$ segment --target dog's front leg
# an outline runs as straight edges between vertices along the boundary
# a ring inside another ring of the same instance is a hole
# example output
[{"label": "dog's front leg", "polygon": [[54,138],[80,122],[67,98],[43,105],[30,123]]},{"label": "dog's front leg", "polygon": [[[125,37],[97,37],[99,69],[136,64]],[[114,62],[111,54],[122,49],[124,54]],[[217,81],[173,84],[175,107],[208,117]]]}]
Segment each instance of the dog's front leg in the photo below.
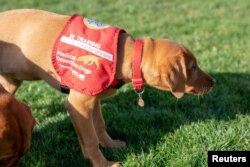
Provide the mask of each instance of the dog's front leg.
[{"label": "dog's front leg", "polygon": [[100,105],[100,100],[98,100],[95,106],[93,116],[94,124],[99,141],[102,147],[113,148],[124,148],[126,147],[126,143],[122,141],[118,140],[112,140],[112,139],[108,134],[106,130],[105,121],[104,121]]},{"label": "dog's front leg", "polygon": [[118,166],[118,164],[116,163],[112,163],[107,161],[101,152],[99,148],[99,141],[97,136],[95,130],[93,122],[93,110],[97,101],[96,97],[94,96],[87,96],[77,92],[71,89],[66,106],[72,120],[72,122],[78,136],[82,151],[85,157],[85,158],[90,159],[94,167],[99,167]]}]

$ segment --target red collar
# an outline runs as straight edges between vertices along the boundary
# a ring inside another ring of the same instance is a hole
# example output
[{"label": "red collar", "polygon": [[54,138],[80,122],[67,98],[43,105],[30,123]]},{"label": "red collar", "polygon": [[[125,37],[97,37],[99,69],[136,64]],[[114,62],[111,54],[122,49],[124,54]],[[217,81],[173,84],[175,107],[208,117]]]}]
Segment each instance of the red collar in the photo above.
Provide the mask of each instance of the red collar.
[{"label": "red collar", "polygon": [[[143,92],[144,89],[142,76],[141,69],[141,63],[143,48],[143,41],[139,39],[135,41],[134,51],[132,67],[132,82],[133,88],[139,96],[141,96]],[[124,83],[122,81],[118,80],[115,79],[112,84],[111,87],[117,89],[121,87]]]},{"label": "red collar", "polygon": [[135,41],[134,52],[133,62],[132,67],[132,80],[133,88],[136,92],[140,92],[143,91],[143,82],[141,70],[141,64],[143,48],[143,41],[139,39]]},{"label": "red collar", "polygon": [[132,82],[133,88],[137,94],[138,95],[138,99],[137,102],[140,107],[142,107],[144,106],[144,102],[142,98],[142,95],[144,91],[143,79],[142,77],[141,66],[143,47],[143,41],[139,39],[135,41],[134,52],[133,62],[132,67]]}]

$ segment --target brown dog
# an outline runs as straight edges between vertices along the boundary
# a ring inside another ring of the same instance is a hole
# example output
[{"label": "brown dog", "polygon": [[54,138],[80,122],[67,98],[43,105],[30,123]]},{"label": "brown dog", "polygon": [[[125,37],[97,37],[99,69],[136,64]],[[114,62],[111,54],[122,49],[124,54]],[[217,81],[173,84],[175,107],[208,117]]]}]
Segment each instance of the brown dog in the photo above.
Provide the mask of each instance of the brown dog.
[{"label": "brown dog", "polygon": [[33,118],[29,107],[24,104],[19,102],[9,93],[0,85],[0,166],[9,167],[17,167],[20,159],[28,150],[30,148],[31,132],[35,124],[35,119]]},{"label": "brown dog", "polygon": [[[9,92],[14,93],[23,80],[36,80],[40,79],[44,80],[53,87],[60,90],[60,78],[54,68],[51,61],[51,53],[55,40],[69,18],[69,16],[62,15],[36,10],[16,10],[0,13],[0,19],[0,82]],[[201,95],[209,91],[213,85],[213,79],[201,70],[198,66],[195,58],[191,52],[183,46],[169,40],[161,39],[143,38],[144,43],[142,59],[140,66],[144,83],[162,90],[171,91],[176,98],[180,98],[186,93]],[[121,148],[126,147],[125,142],[111,139],[106,130],[105,124],[100,107],[100,100],[114,94],[117,90],[109,88],[97,95],[90,96],[71,89],[67,101],[66,106],[79,139],[83,154],[86,158],[90,159],[93,165],[97,167],[105,166],[119,166],[119,164],[107,161],[99,149],[99,144],[104,147],[115,148]],[[132,66],[135,40],[131,36],[126,33],[120,33],[118,41],[117,62],[115,78],[127,83],[132,81]]]}]

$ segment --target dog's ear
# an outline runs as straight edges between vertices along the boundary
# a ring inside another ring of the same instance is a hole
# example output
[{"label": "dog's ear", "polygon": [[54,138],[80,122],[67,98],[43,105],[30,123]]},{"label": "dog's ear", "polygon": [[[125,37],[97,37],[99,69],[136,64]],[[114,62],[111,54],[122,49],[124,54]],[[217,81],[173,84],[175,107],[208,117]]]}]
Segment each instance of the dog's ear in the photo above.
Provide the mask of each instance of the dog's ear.
[{"label": "dog's ear", "polygon": [[[21,143],[20,152],[21,155],[23,155],[29,150],[31,143],[31,139],[32,131],[36,123],[36,121],[33,117],[30,108],[24,104],[20,103],[19,106],[19,113],[21,109],[22,110],[22,114],[20,114],[20,124],[21,132],[23,139],[23,143]],[[24,122],[25,119],[25,124]]]},{"label": "dog's ear", "polygon": [[186,76],[185,69],[185,65],[183,65],[183,63],[179,61],[178,63],[178,60],[176,64],[174,64],[170,65],[166,78],[167,83],[172,93],[175,97],[179,99],[180,98],[184,95],[185,89]]}]

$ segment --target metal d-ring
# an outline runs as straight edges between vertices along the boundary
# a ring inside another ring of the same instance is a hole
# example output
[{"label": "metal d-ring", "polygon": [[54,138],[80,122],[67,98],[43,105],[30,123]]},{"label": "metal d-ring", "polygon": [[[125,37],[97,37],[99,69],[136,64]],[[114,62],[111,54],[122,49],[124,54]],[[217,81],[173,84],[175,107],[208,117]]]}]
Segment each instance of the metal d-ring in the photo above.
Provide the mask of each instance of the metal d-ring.
[{"label": "metal d-ring", "polygon": [[142,97],[143,92],[144,94],[144,89],[139,89],[141,90],[135,90],[136,94],[140,97]]}]

